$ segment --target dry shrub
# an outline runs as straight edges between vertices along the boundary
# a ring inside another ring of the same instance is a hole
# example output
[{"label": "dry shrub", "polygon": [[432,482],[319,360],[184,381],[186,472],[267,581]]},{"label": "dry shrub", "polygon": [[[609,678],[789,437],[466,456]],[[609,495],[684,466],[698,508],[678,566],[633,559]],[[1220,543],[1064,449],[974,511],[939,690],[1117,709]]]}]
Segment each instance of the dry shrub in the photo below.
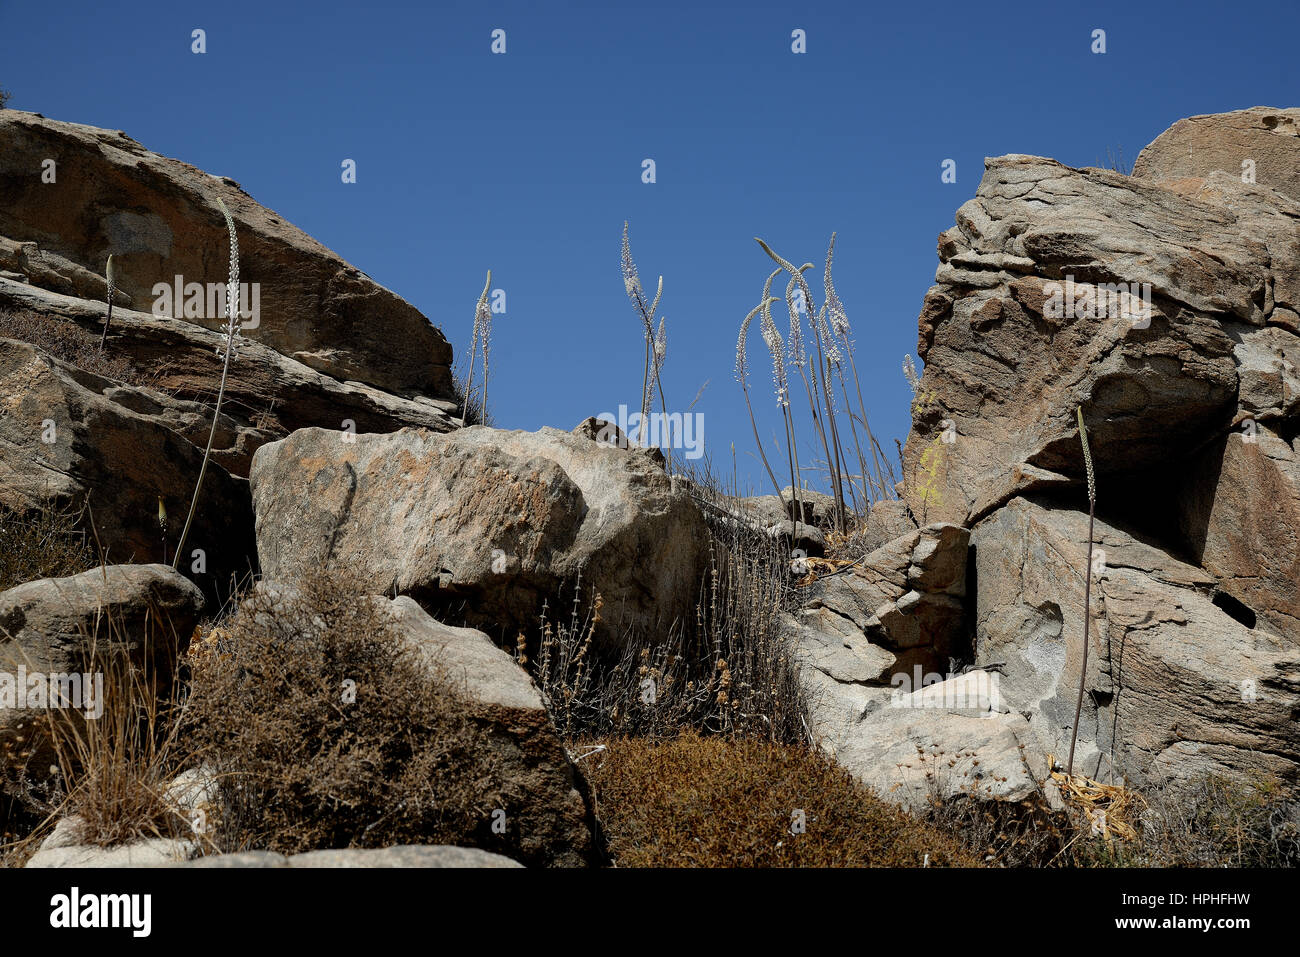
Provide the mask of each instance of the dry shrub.
[{"label": "dry shrub", "polygon": [[1138,841],[1124,845],[1107,842],[1093,842],[1079,853],[1080,863],[1108,866],[1186,867],[1300,867],[1300,805],[1276,779],[1260,774],[1237,779],[1211,774],[1177,787],[1151,786],[1143,792],[1146,808],[1139,825]]},{"label": "dry shrub", "polygon": [[[688,733],[674,740],[657,743],[635,737],[605,740],[606,749],[582,761],[595,797],[598,816],[618,867],[915,867],[928,866],[976,866],[979,861],[948,834],[883,801],[822,754],[769,742],[703,737]],[[802,811],[803,833],[793,832]]]},{"label": "dry shrub", "polygon": [[80,512],[74,509],[48,504],[35,510],[16,510],[0,505],[0,591],[37,579],[71,576],[87,570],[96,564],[93,551],[84,534],[78,527]]},{"label": "dry shrub", "polygon": [[932,797],[924,818],[957,837],[990,866],[1096,868],[1133,867],[1294,867],[1300,864],[1300,806],[1275,779],[1257,776],[1239,780],[1213,775],[1175,786],[1151,785],[1138,790],[1109,788],[1104,800],[1091,800],[1071,792],[1064,810],[1052,809],[1042,791],[1019,803],[980,800],[966,795],[941,800]]},{"label": "dry shrub", "polygon": [[798,679],[795,653],[781,626],[780,615],[790,606],[789,567],[771,541],[755,538],[742,542],[724,542],[715,538],[711,545],[712,562],[702,584],[694,626],[655,636],[628,635],[615,658],[599,660],[592,648],[593,629],[601,606],[598,594],[584,612],[581,579],[576,583],[568,616],[552,616],[544,606],[540,637],[518,639],[515,658],[531,670],[545,697],[560,736],[567,740],[596,735],[633,735],[661,739],[691,729],[723,735],[784,742],[806,741],[806,702]]},{"label": "dry shrub", "polygon": [[34,345],[56,358],[69,363],[84,371],[135,386],[150,386],[153,378],[136,372],[127,358],[108,349],[100,351],[97,337],[75,322],[47,316],[28,310],[0,309],[0,338],[14,339]]},{"label": "dry shrub", "polygon": [[195,645],[185,735],[189,747],[218,780],[222,807],[211,837],[222,851],[262,848],[289,854],[317,848],[376,847],[406,844],[490,844],[490,810],[500,805],[500,784],[483,732],[466,715],[466,707],[453,683],[423,660],[404,642],[382,604],[339,575],[316,574],[294,585],[260,587]]},{"label": "dry shrub", "polygon": [[1078,832],[1067,814],[1052,810],[1043,795],[1035,794],[1020,802],[985,800],[967,795],[959,795],[940,801],[932,799],[922,816],[926,822],[957,839],[988,867],[1041,867],[1070,863],[1062,857],[1062,852],[1075,837],[1087,840],[1086,831]]},{"label": "dry shrub", "polygon": [[710,566],[701,580],[695,621],[668,634],[626,635],[617,657],[598,660],[592,652],[592,627],[599,612],[599,596],[593,596],[585,607],[581,579],[575,584],[567,615],[554,615],[544,606],[539,634],[517,639],[516,659],[530,669],[543,692],[560,735],[567,740],[593,736],[633,735],[657,739],[673,737],[685,730],[788,743],[808,741],[807,701],[798,678],[797,657],[782,618],[797,606],[789,555],[783,544],[730,517],[728,498],[706,463],[692,470],[687,482],[704,515],[710,536]]}]

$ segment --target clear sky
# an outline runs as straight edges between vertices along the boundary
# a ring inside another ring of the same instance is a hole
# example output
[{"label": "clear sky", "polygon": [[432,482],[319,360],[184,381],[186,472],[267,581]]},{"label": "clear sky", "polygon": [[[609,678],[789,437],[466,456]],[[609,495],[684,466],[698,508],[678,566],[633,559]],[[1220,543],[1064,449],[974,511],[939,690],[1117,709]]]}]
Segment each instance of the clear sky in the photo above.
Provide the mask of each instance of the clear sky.
[{"label": "clear sky", "polygon": [[[10,107],[126,132],[150,149],[238,181],[248,192],[424,311],[460,353],[468,347],[474,305],[489,267],[507,305],[494,322],[490,400],[497,423],[508,428],[571,427],[587,415],[639,406],[642,336],[619,275],[619,241],[626,218],[644,285],[663,275],[669,351],[663,377],[669,410],[685,410],[700,389],[707,452],[719,464],[729,462],[734,440],[741,477],[760,491],[763,481],[733,364],[738,323],[758,299],[770,263],[751,237],[762,236],[789,260],[822,262],[831,231],[838,231],[835,281],[853,326],[867,409],[886,448],[907,435],[909,393],[899,365],[916,347],[916,316],[937,264],[934,240],[978,186],[985,156],[1031,152],[1077,166],[1105,165],[1109,149],[1132,161],[1139,149],[1180,117],[1262,105],[1298,105],[1294,43],[1300,32],[1300,5],[1290,2],[893,3],[527,2],[392,3],[146,2],[46,4],[0,0],[0,85],[13,93]],[[752,381],[765,437],[778,427],[763,344],[751,334]],[[343,160],[356,160],[357,183],[341,182]],[[1091,53],[1094,29],[1106,30],[1106,53]],[[196,28],[206,31],[206,54],[190,52]],[[494,29],[505,30],[506,54],[491,53]],[[940,181],[945,159],[956,160],[956,183]],[[806,54],[791,52],[795,29],[806,31]],[[655,160],[656,183],[641,182],[646,158]]]}]

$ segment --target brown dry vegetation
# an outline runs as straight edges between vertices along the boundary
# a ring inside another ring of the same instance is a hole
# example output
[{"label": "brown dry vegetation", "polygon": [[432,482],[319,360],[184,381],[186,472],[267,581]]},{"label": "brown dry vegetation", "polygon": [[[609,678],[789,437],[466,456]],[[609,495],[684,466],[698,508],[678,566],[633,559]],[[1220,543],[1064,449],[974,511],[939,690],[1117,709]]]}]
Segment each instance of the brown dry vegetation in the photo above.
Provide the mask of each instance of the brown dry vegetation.
[{"label": "brown dry vegetation", "polygon": [[82,370],[133,386],[150,386],[153,378],[136,372],[128,359],[109,348],[100,351],[97,337],[75,322],[41,315],[27,310],[0,309],[0,337],[22,341],[38,347],[56,358],[69,363]]},{"label": "brown dry vegetation", "polygon": [[79,514],[76,510],[50,505],[34,511],[19,511],[0,505],[0,591],[41,578],[70,576],[89,569],[96,564],[93,551],[84,534],[78,527]]},{"label": "brown dry vegetation", "polygon": [[295,589],[274,588],[255,591],[226,619],[197,642],[192,652],[191,690],[182,737],[194,758],[216,773],[224,809],[210,836],[220,850],[268,849],[290,854],[316,848],[377,847],[406,844],[461,843],[465,834],[478,834],[488,843],[491,809],[500,805],[500,786],[480,730],[469,717],[452,683],[418,660],[403,643],[379,601],[367,598],[340,577],[315,576],[298,583]]},{"label": "brown dry vegetation", "polygon": [[87,650],[78,670],[102,677],[101,715],[87,721],[77,710],[54,708],[36,714],[0,738],[0,861],[12,864],[23,861],[58,820],[76,816],[80,821],[80,841],[108,847],[158,836],[189,835],[189,826],[164,799],[168,785],[182,767],[177,745],[182,688],[174,668],[180,640],[161,615],[147,614],[141,631],[127,634],[110,610],[105,612],[92,631],[79,636]]},{"label": "brown dry vegetation", "polygon": [[[804,749],[757,741],[733,741],[690,734],[659,743],[636,738],[618,738],[603,742],[607,748],[583,761],[617,867],[918,867],[927,866],[975,866],[980,862],[951,835],[881,800],[825,756]],[[793,833],[802,818],[803,833]]]}]

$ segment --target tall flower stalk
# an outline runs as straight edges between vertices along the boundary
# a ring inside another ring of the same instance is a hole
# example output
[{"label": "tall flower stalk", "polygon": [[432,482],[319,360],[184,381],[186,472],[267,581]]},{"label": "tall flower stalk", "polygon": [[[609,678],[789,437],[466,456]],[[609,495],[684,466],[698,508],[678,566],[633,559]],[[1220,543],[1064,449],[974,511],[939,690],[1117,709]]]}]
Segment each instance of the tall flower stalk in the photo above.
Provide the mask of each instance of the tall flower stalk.
[{"label": "tall flower stalk", "polygon": [[462,423],[466,423],[470,415],[474,371],[479,341],[483,340],[484,358],[484,376],[483,397],[478,418],[482,421],[486,413],[486,400],[488,369],[488,357],[491,317],[491,310],[488,302],[491,283],[491,270],[488,269],[485,285],[476,305],[472,336],[468,371],[464,391],[462,414]]},{"label": "tall flower stalk", "polygon": [[[830,422],[830,439],[826,428],[822,423],[824,407],[828,411],[833,407],[825,372],[827,365],[821,324],[803,271],[813,267],[811,262],[798,268],[778,255],[760,238],[754,238],[769,257],[791,275],[786,297],[791,319],[791,360],[799,369],[809,395],[810,408],[830,473],[835,506],[835,525],[842,529],[846,523],[845,497],[843,489],[840,451],[834,423]],[[806,360],[802,350],[799,311],[795,297],[795,286],[810,317],[817,356],[816,366],[812,368],[811,382],[805,371]],[[835,445],[834,453],[831,446],[833,440]]]},{"label": "tall flower stalk", "polygon": [[1084,693],[1090,641],[1090,588],[1092,577],[1092,557],[1093,551],[1096,490],[1094,469],[1081,407],[1076,407],[1080,437],[1087,476],[1087,490],[1089,502],[1089,522],[1087,564],[1085,570],[1085,593],[1084,640],[1073,730],[1067,766],[1067,776],[1072,776],[1076,743]]},{"label": "tall flower stalk", "polygon": [[110,253],[107,260],[106,269],[107,301],[107,311],[99,347],[100,352],[103,352],[111,319],[115,286],[115,278],[113,264],[113,257]]},{"label": "tall flower stalk", "polygon": [[[659,276],[656,294],[652,302],[647,304],[630,248],[628,224],[625,220],[621,251],[621,268],[626,292],[641,321],[644,343],[643,381],[641,393],[641,433],[638,440],[641,445],[647,444],[649,436],[649,420],[656,390],[659,395],[665,423],[667,422],[666,403],[660,374],[666,350],[666,335],[662,316],[657,335],[653,320],[663,293],[663,277]],[[669,437],[667,454],[669,467],[671,467],[671,437]]]},{"label": "tall flower stalk", "polygon": [[197,507],[199,497],[210,459],[220,416],[221,406],[240,327],[239,310],[239,256],[236,229],[230,214],[221,198],[217,196],[216,201],[225,220],[229,235],[229,275],[226,290],[227,318],[225,348],[222,375],[213,415],[212,425],[188,514],[177,543],[172,568],[177,569],[186,541]]},{"label": "tall flower stalk", "polygon": [[[736,359],[736,376],[744,395],[758,452],[779,499],[781,495],[781,487],[767,458],[758,431],[748,389],[747,335],[751,322],[760,312],[764,312],[776,298],[770,296],[771,281],[780,273],[779,269],[771,274],[765,283],[760,304],[752,309],[743,320],[738,337]],[[778,375],[778,401],[782,400]],[[762,331],[765,343],[767,339],[765,327]]]},{"label": "tall flower stalk", "polygon": [[[825,470],[835,504],[835,529],[848,531],[851,515],[860,520],[877,500],[897,499],[897,481],[892,464],[872,432],[865,410],[847,313],[835,288],[832,273],[836,236],[833,232],[827,249],[823,283],[826,298],[818,310],[804,274],[814,266],[810,262],[797,267],[776,253],[766,242],[756,236],[756,241],[778,268],[769,278],[759,310],[764,316],[762,334],[778,365],[778,391],[787,437],[787,449],[793,466],[792,487],[798,507],[801,490],[798,442],[786,376],[790,368],[796,369],[803,384],[816,439],[824,455]],[[790,274],[784,296],[790,319],[788,337],[783,341],[771,320],[769,306],[778,299],[767,294],[771,281],[783,272]],[[737,369],[753,424],[753,413],[740,354]],[[752,311],[741,328],[740,347],[742,351],[749,323],[754,319]],[[851,436],[857,475],[843,441]],[[811,341],[805,337],[802,318],[807,315]],[[848,418],[848,437],[843,433],[843,416]],[[848,388],[849,373],[855,382],[852,392]]]}]

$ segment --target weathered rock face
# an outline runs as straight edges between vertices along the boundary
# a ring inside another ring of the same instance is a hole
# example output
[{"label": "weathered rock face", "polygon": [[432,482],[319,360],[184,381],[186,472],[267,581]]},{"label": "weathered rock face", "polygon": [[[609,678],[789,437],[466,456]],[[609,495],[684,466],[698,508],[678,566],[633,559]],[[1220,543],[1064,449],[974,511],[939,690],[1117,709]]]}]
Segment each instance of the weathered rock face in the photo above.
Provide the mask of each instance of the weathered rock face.
[{"label": "weathered rock face", "polygon": [[579,867],[595,861],[594,818],[587,799],[585,785],[560,742],[537,687],[525,671],[478,630],[446,626],[432,618],[407,596],[388,603],[405,639],[418,648],[422,656],[456,684],[470,703],[472,717],[487,728],[496,769],[505,782],[505,834],[492,834],[493,849],[531,865]]},{"label": "weathered rock face", "polygon": [[[818,744],[864,782],[908,804],[925,800],[924,786],[935,783],[919,771],[913,781],[900,778],[895,756],[915,757],[913,746],[940,743],[951,757],[959,750],[955,745],[968,718],[984,733],[992,727],[979,722],[990,710],[987,700],[957,716],[936,710],[931,701],[913,697],[948,674],[952,658],[964,658],[969,653],[964,604],[969,533],[959,526],[940,524],[909,532],[868,554],[860,563],[811,584],[807,603],[787,624],[800,657],[800,679],[811,710],[811,731]],[[988,768],[994,766],[995,745],[1010,745],[1011,753],[997,758],[1023,768],[1016,733],[1001,729],[967,756]],[[1025,796],[1023,774],[1009,792],[991,779],[983,784],[985,796]],[[960,789],[977,782],[975,776],[944,775],[945,788]]]},{"label": "weathered rock face", "polygon": [[1196,116],[1179,120],[1140,153],[1133,168],[1133,176],[1167,186],[1186,178],[1203,178],[1215,171],[1225,171],[1239,177],[1252,172],[1256,183],[1300,201],[1300,109],[1277,109],[1269,107],[1255,107],[1250,109],[1218,114]]},{"label": "weathered rock face", "polygon": [[[1088,775],[1105,780],[1113,773],[1138,783],[1153,777],[1191,778],[1197,774],[1263,771],[1295,784],[1300,774],[1300,643],[1242,624],[1222,608],[1215,577],[1099,520],[1094,537],[1101,555],[1094,563],[1092,637],[1076,761]],[[1000,697],[1011,710],[1029,715],[1040,748],[1065,761],[1073,722],[1084,631],[1084,570],[1087,566],[1087,514],[1016,499],[980,524],[971,533],[977,564],[977,664],[1003,664]]]},{"label": "weathered rock face", "polygon": [[[189,640],[205,601],[194,584],[168,566],[156,564],[102,566],[68,578],[35,580],[0,592],[0,653],[6,669],[23,662],[44,672],[81,671],[89,662],[90,648],[86,641],[99,633],[101,651],[129,649],[136,665],[144,665],[146,652],[154,670],[165,669]],[[171,635],[171,642],[144,641],[147,619],[160,627],[158,635]],[[119,637],[109,642],[109,619]]]},{"label": "weathered rock face", "polygon": [[[1281,303],[1266,290],[1294,281],[1300,262],[1276,260],[1235,208],[1191,199],[1103,170],[1076,170],[1036,157],[1009,156],[990,160],[976,197],[958,210],[958,226],[940,237],[940,265],[921,316],[919,352],[926,362],[921,403],[905,452],[906,500],[919,519],[971,522],[1019,492],[1065,483],[1082,475],[1074,407],[1083,404],[1100,476],[1161,464],[1171,448],[1191,448],[1209,430],[1228,428],[1235,412],[1238,381],[1233,341],[1221,322],[1226,318],[1262,327]],[[1148,283],[1152,305],[1144,314],[1140,300]]]},{"label": "weathered rock face", "polygon": [[[1014,734],[1027,751],[1065,761],[1072,728],[1082,649],[1088,517],[1076,408],[1082,408],[1096,470],[1098,560],[1092,593],[1093,627],[1076,769],[1104,780],[1176,781],[1210,773],[1264,772],[1300,787],[1300,495],[1300,162],[1299,110],[1258,109],[1182,121],[1142,152],[1133,177],[1016,154],[989,160],[977,193],[939,240],[939,267],[920,314],[918,350],[926,362],[904,458],[904,499],[916,520],[957,522],[971,528],[973,635],[975,664],[997,681],[997,701],[1028,724]],[[881,698],[861,685],[865,671],[886,670],[874,638],[868,667],[843,667],[842,697],[868,715],[842,745],[870,749]],[[1256,181],[1241,177],[1245,158],[1255,161]]]},{"label": "weathered rock face", "polygon": [[597,641],[616,646],[631,629],[651,634],[692,620],[705,557],[706,536],[702,517],[683,488],[678,488],[648,451],[604,445],[588,437],[580,426],[573,434],[549,428],[533,433],[473,427],[443,435],[408,429],[386,435],[349,435],[309,428],[257,450],[250,477],[257,520],[258,552],[263,572],[271,579],[290,580],[307,568],[336,564],[352,567],[375,594],[410,594],[428,607],[463,611],[464,620],[512,642],[520,629],[534,630],[545,599],[554,604],[560,587],[581,577],[584,596],[602,595]]},{"label": "weathered rock face", "polygon": [[[157,517],[160,498],[170,518],[168,545],[172,550],[190,504],[203,453],[180,433],[201,431],[201,412],[193,403],[169,402],[157,392],[127,387],[56,360],[31,345],[0,339],[0,502],[14,509],[38,509],[48,504],[89,505],[96,535],[111,561],[144,562],[163,559],[163,533]],[[246,573],[253,548],[250,499],[247,485],[216,463],[209,466],[186,550],[202,549],[207,568],[194,576],[212,593],[228,583],[231,574]]]},{"label": "weathered rock face", "polygon": [[1039,792],[1049,772],[1044,757],[1036,751],[1027,720],[1019,714],[965,713],[939,707],[883,707],[861,723],[856,732],[833,751],[836,760],[886,799],[923,811],[931,800],[945,801],[956,798],[1019,801]]},{"label": "weathered rock face", "polygon": [[[234,183],[149,151],[121,132],[49,120],[36,114],[7,109],[0,113],[0,238],[0,266],[63,294],[103,299],[105,260],[112,253],[119,296],[144,312],[158,299],[156,283],[224,283],[228,236],[215,199],[224,199],[239,232],[242,283],[258,283],[260,324],[247,334],[273,349],[335,379],[360,381],[388,390],[449,399],[451,350],[444,338],[415,308],[249,197]],[[221,326],[221,308],[203,308],[203,316],[185,315],[182,320],[214,328]],[[42,181],[47,158],[55,161],[55,182]]]},{"label": "weathered rock face", "polygon": [[1292,647],[1300,647],[1300,450],[1265,427],[1259,426],[1247,432],[1234,432],[1213,442],[1190,463],[1178,499],[1181,530],[1192,556],[1217,580],[1219,589],[1242,605],[1237,614],[1251,625],[1288,640]]},{"label": "weathered rock face", "polygon": [[[456,426],[457,407],[452,401],[394,395],[360,382],[341,382],[282,355],[254,338],[241,338],[236,360],[231,365],[212,459],[236,476],[247,477],[253,454],[261,445],[304,427],[351,428],[358,432],[389,432],[408,425],[445,432]],[[222,370],[223,335],[200,326],[115,306],[105,354],[125,359],[135,377],[152,382],[150,389],[137,389],[131,407],[161,419],[199,448],[205,447],[211,423],[211,401]],[[98,343],[105,311],[104,303],[68,297],[29,285],[0,279],[0,308],[35,314],[48,320],[74,322]]]},{"label": "weathered rock face", "polygon": [[[867,555],[860,563],[813,583],[801,616],[806,624],[823,623],[827,635],[855,630],[874,646],[869,655],[872,661],[883,661],[882,651],[888,652],[889,661],[876,677],[884,676],[886,683],[893,674],[911,675],[916,666],[924,673],[942,673],[960,648],[965,634],[962,598],[966,595],[966,557],[969,532],[955,525],[938,524],[905,534]],[[859,667],[842,662],[830,667],[855,675],[851,681],[868,680]]]}]

